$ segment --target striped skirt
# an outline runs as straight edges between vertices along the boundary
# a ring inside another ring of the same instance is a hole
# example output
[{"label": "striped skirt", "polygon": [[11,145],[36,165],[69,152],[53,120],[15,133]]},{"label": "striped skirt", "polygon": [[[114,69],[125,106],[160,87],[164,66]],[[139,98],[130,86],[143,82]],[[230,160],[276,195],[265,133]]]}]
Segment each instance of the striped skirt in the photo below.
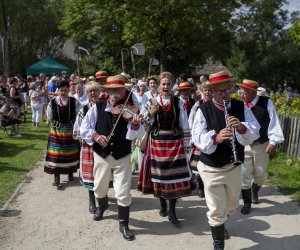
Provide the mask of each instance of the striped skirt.
[{"label": "striped skirt", "polygon": [[81,148],[80,159],[80,183],[85,187],[89,189],[93,189],[94,185],[93,167],[94,165],[93,147],[87,144],[88,143],[83,143]]},{"label": "striped skirt", "polygon": [[162,197],[166,199],[175,199],[190,195],[192,187],[191,184],[192,174],[188,165],[183,145],[183,140],[181,135],[174,135],[172,131],[162,131],[156,136],[152,135],[147,147],[144,157],[140,173],[138,189],[145,193],[153,192],[155,197]]},{"label": "striped skirt", "polygon": [[201,153],[200,149],[195,146],[193,146],[192,149],[190,160],[189,164],[191,169],[194,174],[199,175],[197,167],[197,165],[200,159],[200,153]]},{"label": "striped skirt", "polygon": [[66,125],[62,125],[59,128],[50,126],[50,132],[48,138],[47,154],[45,161],[44,172],[51,174],[64,174],[75,173],[79,166],[79,142],[73,139],[73,127]]}]

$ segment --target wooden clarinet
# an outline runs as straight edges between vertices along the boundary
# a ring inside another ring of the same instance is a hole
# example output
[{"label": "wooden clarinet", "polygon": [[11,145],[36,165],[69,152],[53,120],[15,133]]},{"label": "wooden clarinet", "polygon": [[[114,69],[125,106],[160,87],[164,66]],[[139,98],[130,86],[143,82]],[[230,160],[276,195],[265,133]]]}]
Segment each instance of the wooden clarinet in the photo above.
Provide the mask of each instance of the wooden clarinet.
[{"label": "wooden clarinet", "polygon": [[237,166],[241,164],[241,162],[239,158],[238,153],[236,149],[235,138],[235,130],[229,126],[228,121],[229,116],[227,108],[226,99],[223,99],[224,111],[226,126],[227,128],[231,128],[232,132],[232,136],[229,138],[229,142],[230,141],[233,154],[233,165]]}]

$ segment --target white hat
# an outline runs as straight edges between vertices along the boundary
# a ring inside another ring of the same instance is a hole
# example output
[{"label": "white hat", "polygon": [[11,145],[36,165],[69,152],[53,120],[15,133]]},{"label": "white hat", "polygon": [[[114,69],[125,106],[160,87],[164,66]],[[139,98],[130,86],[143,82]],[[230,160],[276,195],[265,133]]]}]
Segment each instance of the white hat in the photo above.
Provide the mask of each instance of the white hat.
[{"label": "white hat", "polygon": [[141,80],[139,80],[137,84],[138,87],[143,86],[141,85],[147,86],[147,83],[145,81]]},{"label": "white hat", "polygon": [[51,82],[56,81],[58,81],[60,79],[55,76],[52,76],[50,80]]},{"label": "white hat", "polygon": [[257,90],[257,95],[260,96],[267,96],[267,92],[265,88],[261,87],[258,87]]}]

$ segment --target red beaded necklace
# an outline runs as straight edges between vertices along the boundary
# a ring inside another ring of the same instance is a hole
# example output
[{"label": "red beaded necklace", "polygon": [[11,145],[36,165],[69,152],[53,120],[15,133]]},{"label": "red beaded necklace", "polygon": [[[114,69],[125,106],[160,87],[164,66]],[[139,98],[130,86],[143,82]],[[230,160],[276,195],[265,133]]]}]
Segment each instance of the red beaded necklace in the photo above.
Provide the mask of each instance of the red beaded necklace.
[{"label": "red beaded necklace", "polygon": [[163,103],[162,97],[160,94],[160,99],[162,110],[166,112],[169,111],[170,111],[172,104],[172,100],[173,100],[172,96],[171,96],[169,104],[165,106]]}]

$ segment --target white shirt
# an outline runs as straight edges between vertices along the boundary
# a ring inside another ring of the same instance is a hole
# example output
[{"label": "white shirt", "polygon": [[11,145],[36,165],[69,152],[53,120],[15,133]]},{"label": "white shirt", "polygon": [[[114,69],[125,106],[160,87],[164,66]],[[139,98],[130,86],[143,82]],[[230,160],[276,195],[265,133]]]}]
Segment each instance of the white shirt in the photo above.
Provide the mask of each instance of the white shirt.
[{"label": "white shirt", "polygon": [[88,103],[88,98],[86,94],[84,93],[83,92],[82,96],[79,97],[78,94],[73,95],[74,98],[80,102],[80,104],[84,106],[85,105]]},{"label": "white shirt", "polygon": [[142,105],[146,105],[148,101],[152,98],[156,97],[157,96],[157,92],[153,95],[150,91],[146,91],[148,92],[145,92],[143,96]]},{"label": "white shirt", "polygon": [[[269,144],[276,145],[282,143],[284,140],[284,136],[282,130],[277,113],[274,105],[272,101],[269,99],[267,104],[267,108],[269,115],[270,121],[268,129],[268,132]],[[257,104],[259,97],[260,96],[256,96],[251,102],[251,103],[253,106]]]},{"label": "white shirt", "polygon": [[[218,144],[214,144],[213,136],[217,133],[215,130],[208,131],[207,127],[207,123],[205,118],[200,108],[199,108],[196,114],[194,122],[192,126],[192,140],[197,147],[205,154],[211,154],[215,152],[217,148]],[[252,112],[245,105],[244,112],[245,122],[241,122],[247,129],[245,134],[239,134],[235,128],[235,134],[236,138],[240,144],[244,146],[250,144],[259,138],[259,132],[260,126]],[[230,108],[231,103],[229,103],[228,106]]]},{"label": "white shirt", "polygon": [[[180,110],[178,119],[179,121],[179,126],[182,130],[184,134],[184,147],[186,147],[186,148],[190,146],[190,136],[186,136],[190,133],[190,130],[188,122],[188,117],[186,109],[185,109],[183,101],[180,98],[178,102],[179,112]],[[141,112],[145,120],[150,120],[148,121],[152,124],[154,122],[154,118],[149,119],[148,115],[153,104],[154,103],[156,103],[162,106],[160,99],[160,95],[158,95],[158,96],[149,100],[146,105],[142,107]],[[169,105],[171,96],[162,96],[162,101],[164,106]]]},{"label": "white shirt", "polygon": [[[96,133],[95,128],[97,122],[98,116],[98,114],[97,105],[93,105],[89,110],[86,115],[83,119],[80,128],[80,136],[85,142],[91,146],[95,143],[92,140],[92,135]],[[143,125],[140,124],[140,126],[138,130],[132,130],[131,127],[131,122],[128,122],[127,127],[128,131],[127,129],[126,139],[131,140],[138,138],[141,138],[145,133],[145,129],[144,129]],[[110,112],[111,114],[111,109],[112,107],[108,101],[107,100],[107,105],[104,111],[106,112]]]},{"label": "white shirt", "polygon": [[[47,120],[50,121],[52,120],[53,113],[52,112],[52,106],[50,101],[47,107]],[[65,106],[69,100],[63,101],[60,97],[56,96],[55,99],[56,103],[60,106],[64,105]],[[76,111],[76,115],[79,112],[82,107],[82,105],[76,100],[75,107]]]}]

